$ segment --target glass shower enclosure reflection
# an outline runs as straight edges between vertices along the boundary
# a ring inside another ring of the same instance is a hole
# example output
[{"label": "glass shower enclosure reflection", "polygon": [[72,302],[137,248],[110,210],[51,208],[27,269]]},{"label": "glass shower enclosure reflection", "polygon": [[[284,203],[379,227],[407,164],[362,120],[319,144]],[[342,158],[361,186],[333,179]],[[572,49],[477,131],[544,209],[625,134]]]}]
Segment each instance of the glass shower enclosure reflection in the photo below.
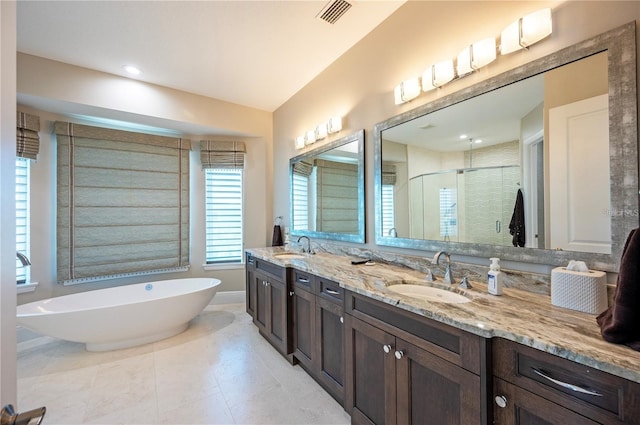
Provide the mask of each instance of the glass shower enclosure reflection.
[{"label": "glass shower enclosure reflection", "polygon": [[512,245],[512,238],[509,232],[509,226],[515,205],[517,192],[520,187],[520,165],[458,169],[419,175],[409,180],[410,203],[409,208],[409,226],[410,238],[501,245]]}]

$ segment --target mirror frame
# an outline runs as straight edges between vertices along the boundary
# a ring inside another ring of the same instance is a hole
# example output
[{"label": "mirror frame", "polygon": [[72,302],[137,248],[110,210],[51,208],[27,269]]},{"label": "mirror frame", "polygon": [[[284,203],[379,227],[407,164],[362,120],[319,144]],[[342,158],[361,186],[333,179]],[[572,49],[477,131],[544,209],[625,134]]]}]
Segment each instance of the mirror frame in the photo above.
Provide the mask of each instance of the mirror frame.
[{"label": "mirror frame", "polygon": [[[354,133],[331,142],[297,156],[290,159],[289,164],[289,187],[293,188],[293,164],[301,160],[321,154],[340,146],[353,142],[358,142],[358,151],[357,155],[358,163],[358,233],[339,233],[303,230],[295,230],[292,225],[290,231],[291,236],[306,236],[310,238],[316,238],[334,240],[346,242],[361,243],[365,243],[365,156],[364,151],[365,147],[364,128]],[[289,210],[290,218],[293,217],[293,190],[289,190],[290,206]]]},{"label": "mirror frame", "polygon": [[[376,245],[432,251],[446,250],[453,254],[477,257],[499,257],[506,260],[555,266],[565,266],[571,259],[585,260],[590,268],[617,273],[625,241],[630,231],[638,226],[638,162],[635,21],[629,23],[508,71],[379,123],[374,126],[374,171],[375,241]],[[610,254],[602,254],[534,248],[517,248],[508,246],[388,237],[382,234],[382,172],[382,131],[427,114],[546,71],[604,51],[608,53],[610,170],[612,250]]]}]

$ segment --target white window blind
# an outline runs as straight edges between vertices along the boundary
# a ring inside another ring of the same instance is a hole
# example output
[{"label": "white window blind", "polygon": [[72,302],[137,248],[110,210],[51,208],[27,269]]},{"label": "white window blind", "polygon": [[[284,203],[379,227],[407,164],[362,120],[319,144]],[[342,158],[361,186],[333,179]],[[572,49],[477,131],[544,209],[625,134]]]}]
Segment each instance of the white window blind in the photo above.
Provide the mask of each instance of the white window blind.
[{"label": "white window blind", "polygon": [[206,264],[218,264],[241,263],[243,259],[243,170],[239,169],[217,168],[205,168],[206,230]]},{"label": "white window blind", "polygon": [[[30,208],[29,199],[30,177],[29,179],[30,167],[30,161],[25,158],[16,158],[16,186],[15,184],[16,193],[15,197],[16,203],[16,251],[30,257],[29,218],[29,212]],[[23,266],[21,262],[16,259],[16,273],[17,283],[29,283],[30,279],[29,274],[29,267]]]},{"label": "white window blind", "polygon": [[293,228],[296,230],[309,230],[309,176],[296,173],[293,173]]},{"label": "white window blind", "polygon": [[69,284],[134,275],[186,270],[189,265],[189,158],[190,140],[95,127],[56,121],[55,128],[57,139],[57,280]]},{"label": "white window blind", "polygon": [[451,236],[457,236],[458,232],[457,215],[457,190],[453,189],[441,188],[439,192],[440,210],[440,235],[445,241],[449,241]]},{"label": "white window blind", "polygon": [[382,184],[382,236],[394,236],[389,234],[390,231],[395,228],[394,205],[394,185],[390,184]]}]

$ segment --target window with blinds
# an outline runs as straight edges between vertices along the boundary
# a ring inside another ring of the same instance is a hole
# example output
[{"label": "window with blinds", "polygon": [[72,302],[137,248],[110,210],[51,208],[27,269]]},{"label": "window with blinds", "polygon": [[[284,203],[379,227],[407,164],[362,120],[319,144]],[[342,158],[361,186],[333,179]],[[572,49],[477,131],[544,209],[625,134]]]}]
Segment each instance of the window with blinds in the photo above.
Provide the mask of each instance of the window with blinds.
[{"label": "window with blinds", "polygon": [[55,123],[57,139],[57,278],[60,283],[71,284],[143,274],[161,273],[187,270],[189,265],[189,140],[60,122]]},{"label": "window with blinds", "polygon": [[[29,202],[30,174],[30,161],[25,158],[16,158],[16,183],[15,187],[16,193],[15,197],[16,205],[16,251],[26,255],[28,257],[30,256],[29,235],[30,228],[29,223],[29,211],[30,207]],[[16,276],[18,284],[26,283],[30,283],[29,267],[23,266],[21,262],[16,259]]]},{"label": "window with blinds", "polygon": [[309,176],[296,173],[293,173],[293,181],[292,185],[293,197],[293,229],[298,230],[309,230]]},{"label": "window with blinds", "polygon": [[206,246],[206,264],[219,264],[242,263],[243,259],[243,169],[218,168],[205,168],[205,174]]},{"label": "window with blinds", "polygon": [[395,228],[394,205],[394,185],[390,184],[388,185],[382,184],[382,236],[391,236],[390,231]]},{"label": "window with blinds", "polygon": [[451,236],[457,236],[458,232],[457,213],[457,190],[455,189],[441,188],[439,192],[440,212],[440,235],[445,241],[449,241]]}]

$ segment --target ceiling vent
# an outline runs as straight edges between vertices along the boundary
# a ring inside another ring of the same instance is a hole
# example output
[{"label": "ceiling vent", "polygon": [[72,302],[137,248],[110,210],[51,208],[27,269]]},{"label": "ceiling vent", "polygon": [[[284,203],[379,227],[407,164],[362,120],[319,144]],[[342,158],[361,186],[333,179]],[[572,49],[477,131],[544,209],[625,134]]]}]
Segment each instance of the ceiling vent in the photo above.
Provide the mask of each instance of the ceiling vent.
[{"label": "ceiling vent", "polygon": [[352,6],[352,4],[344,0],[333,0],[328,2],[319,13],[316,17],[329,23],[333,24],[339,20]]}]

